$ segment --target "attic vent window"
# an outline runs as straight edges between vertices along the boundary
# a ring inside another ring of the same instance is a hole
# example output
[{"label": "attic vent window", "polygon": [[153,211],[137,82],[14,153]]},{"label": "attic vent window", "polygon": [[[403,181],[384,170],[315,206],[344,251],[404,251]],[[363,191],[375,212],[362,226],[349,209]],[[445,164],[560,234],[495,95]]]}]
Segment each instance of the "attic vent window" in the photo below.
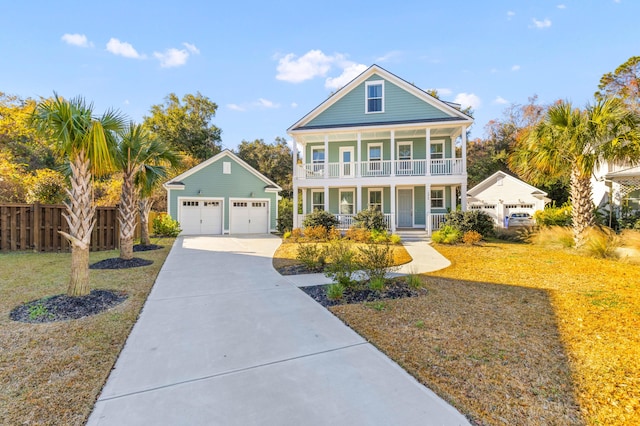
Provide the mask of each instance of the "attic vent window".
[{"label": "attic vent window", "polygon": [[223,174],[231,174],[231,163],[229,162],[223,162]]},{"label": "attic vent window", "polygon": [[366,82],[366,88],[365,113],[380,113],[384,112],[384,81],[380,80],[381,81],[370,81]]}]

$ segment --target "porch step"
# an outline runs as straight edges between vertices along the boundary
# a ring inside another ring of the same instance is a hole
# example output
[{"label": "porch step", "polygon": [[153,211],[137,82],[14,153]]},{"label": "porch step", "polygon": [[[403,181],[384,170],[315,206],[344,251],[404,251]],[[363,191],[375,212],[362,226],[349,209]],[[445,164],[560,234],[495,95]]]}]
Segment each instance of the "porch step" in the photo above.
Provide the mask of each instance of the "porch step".
[{"label": "porch step", "polygon": [[424,229],[413,229],[409,230],[403,229],[396,229],[395,234],[399,235],[402,239],[402,241],[407,241],[411,242],[420,241],[429,241],[430,238]]}]

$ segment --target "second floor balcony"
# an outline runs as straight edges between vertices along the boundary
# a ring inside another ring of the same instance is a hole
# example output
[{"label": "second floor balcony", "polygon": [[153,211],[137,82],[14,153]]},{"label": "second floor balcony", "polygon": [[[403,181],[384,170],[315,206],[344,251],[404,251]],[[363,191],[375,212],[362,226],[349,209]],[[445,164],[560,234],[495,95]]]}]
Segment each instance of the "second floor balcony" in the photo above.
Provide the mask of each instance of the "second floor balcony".
[{"label": "second floor balcony", "polygon": [[377,177],[404,176],[425,176],[462,175],[465,170],[463,159],[459,158],[444,158],[446,159],[416,160],[387,160],[352,162],[298,164],[294,178],[301,179],[321,179],[344,178]]}]

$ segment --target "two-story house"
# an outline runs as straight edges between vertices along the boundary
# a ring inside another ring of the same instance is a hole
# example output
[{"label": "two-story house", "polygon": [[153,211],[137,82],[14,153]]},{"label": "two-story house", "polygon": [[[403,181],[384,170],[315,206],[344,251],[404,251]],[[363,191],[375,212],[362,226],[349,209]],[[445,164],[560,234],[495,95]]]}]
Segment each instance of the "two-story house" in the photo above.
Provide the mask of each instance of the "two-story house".
[{"label": "two-story house", "polygon": [[466,169],[466,132],[474,119],[460,111],[459,105],[440,100],[377,65],[373,65],[290,127],[287,132],[294,139],[293,150],[294,165],[293,182],[294,207],[298,205],[298,197],[302,197],[302,214],[294,214],[294,227],[301,227],[305,215],[317,209],[325,210],[338,216],[342,227],[349,228],[355,213],[368,208],[377,209],[384,213],[389,228],[394,232],[398,228],[423,228],[429,234],[440,226],[447,211],[456,209],[459,205],[466,211],[467,174]]}]

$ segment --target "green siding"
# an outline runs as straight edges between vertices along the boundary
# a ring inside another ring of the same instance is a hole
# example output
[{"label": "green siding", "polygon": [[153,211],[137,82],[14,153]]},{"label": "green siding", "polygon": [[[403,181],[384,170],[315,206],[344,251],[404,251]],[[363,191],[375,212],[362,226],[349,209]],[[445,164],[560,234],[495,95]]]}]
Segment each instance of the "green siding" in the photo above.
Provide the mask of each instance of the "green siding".
[{"label": "green siding", "polygon": [[[170,189],[169,194],[169,211],[171,216],[177,219],[178,213],[178,197],[205,197],[224,198],[224,218],[223,231],[227,232],[229,228],[229,198],[243,198],[266,199],[270,200],[270,229],[276,229],[277,205],[277,193],[263,190],[267,184],[229,156],[224,156],[213,163],[183,179],[182,183],[186,186],[184,190]],[[231,162],[231,174],[223,174],[223,162]]]},{"label": "green siding", "polygon": [[339,200],[339,189],[337,188],[329,188],[329,212],[333,214],[338,214],[339,212],[338,208]]},{"label": "green siding", "polygon": [[414,224],[425,226],[425,186],[415,186],[414,189]]},{"label": "green siding", "polygon": [[452,117],[453,116],[435,107],[387,80],[382,78],[375,73],[366,81],[379,80],[384,80],[384,113],[377,113],[365,114],[365,81],[359,85],[308,123],[307,126],[331,125],[339,125],[359,123],[368,123],[387,122],[407,120],[435,119]]}]

